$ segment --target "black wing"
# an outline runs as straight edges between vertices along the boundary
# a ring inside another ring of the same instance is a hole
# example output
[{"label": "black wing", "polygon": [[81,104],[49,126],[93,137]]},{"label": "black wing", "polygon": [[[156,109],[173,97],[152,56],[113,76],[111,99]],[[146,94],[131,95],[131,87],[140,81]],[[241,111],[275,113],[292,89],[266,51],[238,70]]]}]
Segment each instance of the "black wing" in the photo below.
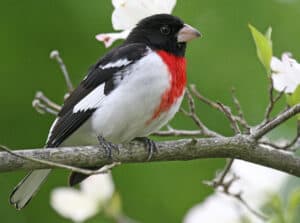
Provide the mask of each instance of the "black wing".
[{"label": "black wing", "polygon": [[[64,103],[63,107],[59,113],[57,118],[50,131],[46,145],[48,147],[57,147],[69,136],[75,131],[90,117],[97,108],[93,107],[88,107],[84,109],[74,112],[74,108],[77,104],[91,93],[95,89],[101,85],[104,84],[103,94],[107,95],[118,86],[113,80],[116,73],[121,74],[126,68],[145,55],[147,51],[147,46],[143,44],[126,44],[112,50],[90,69],[85,79],[80,84],[71,94]],[[120,61],[125,59],[128,63],[119,64],[114,62]]]}]

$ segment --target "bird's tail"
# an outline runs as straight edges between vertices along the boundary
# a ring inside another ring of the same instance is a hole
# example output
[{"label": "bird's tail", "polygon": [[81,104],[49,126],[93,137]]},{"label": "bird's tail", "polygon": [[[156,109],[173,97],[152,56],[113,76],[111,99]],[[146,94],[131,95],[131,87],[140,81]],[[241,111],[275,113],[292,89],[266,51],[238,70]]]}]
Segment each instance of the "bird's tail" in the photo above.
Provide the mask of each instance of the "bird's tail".
[{"label": "bird's tail", "polygon": [[16,207],[19,210],[23,208],[28,204],[31,199],[37,192],[41,186],[44,182],[51,171],[51,169],[43,169],[39,170],[36,170],[32,171],[24,177],[22,181],[15,187],[10,196],[10,203]]}]

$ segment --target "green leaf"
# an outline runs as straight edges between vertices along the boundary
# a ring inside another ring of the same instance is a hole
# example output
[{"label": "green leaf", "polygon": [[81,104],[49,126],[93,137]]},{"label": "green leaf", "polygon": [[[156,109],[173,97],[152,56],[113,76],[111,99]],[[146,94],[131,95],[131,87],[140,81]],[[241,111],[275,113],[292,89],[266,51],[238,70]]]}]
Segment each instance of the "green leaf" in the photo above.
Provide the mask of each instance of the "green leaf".
[{"label": "green leaf", "polygon": [[296,218],[298,207],[299,209],[300,201],[300,189],[297,189],[291,193],[289,197],[287,208],[287,212],[288,222],[294,222],[295,216]]},{"label": "green leaf", "polygon": [[265,35],[264,35],[260,32],[253,26],[250,23],[249,26],[251,32],[256,46],[258,58],[265,68],[268,74],[270,73],[270,64],[273,53],[272,50],[272,44],[271,35],[272,31],[271,27],[269,27]]},{"label": "green leaf", "polygon": [[292,208],[290,209],[295,210],[298,206],[299,208],[300,202],[300,189],[296,189],[298,190],[293,191],[290,196],[289,203],[289,208]]},{"label": "green leaf", "polygon": [[272,33],[272,27],[269,27],[266,32],[265,35],[265,36],[267,39],[271,44],[271,49],[272,47],[272,41],[271,37]]},{"label": "green leaf", "polygon": [[[291,94],[286,94],[287,103],[289,106],[293,106],[299,104],[300,102],[300,86],[299,84],[295,91]],[[300,114],[297,114],[296,116],[299,121],[300,119]]]},{"label": "green leaf", "polygon": [[293,106],[300,103],[300,86],[299,84],[295,91],[291,94],[288,94],[287,97],[287,103],[291,106]]},{"label": "green leaf", "polygon": [[282,198],[279,195],[275,194],[274,195],[270,197],[270,199],[266,205],[265,208],[270,212],[269,214],[270,218],[268,222],[269,223],[286,223],[285,218],[285,211]]},{"label": "green leaf", "polygon": [[105,207],[104,211],[107,216],[114,218],[118,218],[122,213],[122,203],[120,195],[118,192],[115,192],[112,197],[108,204]]}]

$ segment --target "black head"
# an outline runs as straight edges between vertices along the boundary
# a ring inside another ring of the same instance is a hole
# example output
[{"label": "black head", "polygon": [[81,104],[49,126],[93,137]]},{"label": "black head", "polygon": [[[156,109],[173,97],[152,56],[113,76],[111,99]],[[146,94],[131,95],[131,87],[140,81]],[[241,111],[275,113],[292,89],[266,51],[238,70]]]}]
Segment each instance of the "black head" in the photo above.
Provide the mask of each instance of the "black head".
[{"label": "black head", "polygon": [[200,34],[197,30],[186,24],[179,18],[168,14],[158,14],[146,18],[140,21],[136,26],[131,32],[127,38],[126,43],[144,43],[153,49],[158,50],[164,50],[174,54],[178,56],[184,56],[187,42],[197,37],[200,37]]}]

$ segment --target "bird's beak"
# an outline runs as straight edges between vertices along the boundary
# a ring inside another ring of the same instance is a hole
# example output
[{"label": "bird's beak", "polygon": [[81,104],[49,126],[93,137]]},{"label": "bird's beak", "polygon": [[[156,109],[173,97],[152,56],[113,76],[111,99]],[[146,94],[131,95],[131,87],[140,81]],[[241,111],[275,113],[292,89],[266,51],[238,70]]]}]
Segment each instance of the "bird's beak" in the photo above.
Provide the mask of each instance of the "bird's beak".
[{"label": "bird's beak", "polygon": [[180,42],[187,42],[199,37],[201,37],[201,33],[198,30],[187,24],[185,24],[184,27],[179,30],[177,37],[177,41]]}]

